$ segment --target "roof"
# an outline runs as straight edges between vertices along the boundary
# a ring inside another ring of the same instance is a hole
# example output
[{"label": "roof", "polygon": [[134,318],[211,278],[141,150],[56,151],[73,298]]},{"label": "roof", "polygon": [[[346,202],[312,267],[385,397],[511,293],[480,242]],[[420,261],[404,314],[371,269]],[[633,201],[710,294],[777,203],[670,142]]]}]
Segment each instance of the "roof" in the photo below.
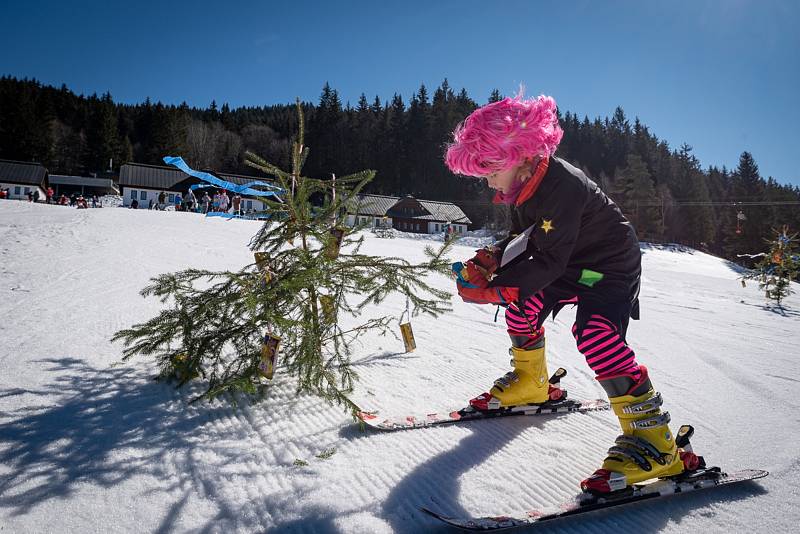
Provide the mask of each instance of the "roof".
[{"label": "roof", "polygon": [[[366,194],[359,196],[348,204],[348,212],[359,215],[385,216],[399,201],[414,197],[396,197]],[[471,220],[466,215],[457,205],[448,202],[414,199],[430,214],[414,216],[412,219],[471,224]]]},{"label": "roof", "polygon": [[[147,188],[161,190],[171,189],[188,179],[193,183],[201,183],[198,179],[190,176],[177,168],[135,163],[126,163],[120,168],[119,185],[123,186]],[[257,180],[268,181],[261,177],[257,177],[207,171],[214,175],[239,185],[243,185]]]},{"label": "roof", "polygon": [[468,224],[472,222],[466,215],[461,208],[454,204],[449,202],[445,202],[425,200],[419,200],[420,204],[432,214],[429,216],[414,217],[416,218],[437,221],[454,222]]},{"label": "roof", "polygon": [[379,195],[366,194],[359,195],[348,202],[348,212],[359,215],[384,216],[391,207],[398,202],[399,197],[395,197]]},{"label": "roof", "polygon": [[84,177],[79,176],[57,175],[49,175],[49,183],[52,185],[68,185],[85,186],[113,190],[117,190],[113,180],[106,178]]},{"label": "roof", "polygon": [[39,185],[45,188],[47,181],[48,173],[47,169],[38,163],[32,162],[24,162],[9,160],[0,160],[0,181],[11,183]]}]

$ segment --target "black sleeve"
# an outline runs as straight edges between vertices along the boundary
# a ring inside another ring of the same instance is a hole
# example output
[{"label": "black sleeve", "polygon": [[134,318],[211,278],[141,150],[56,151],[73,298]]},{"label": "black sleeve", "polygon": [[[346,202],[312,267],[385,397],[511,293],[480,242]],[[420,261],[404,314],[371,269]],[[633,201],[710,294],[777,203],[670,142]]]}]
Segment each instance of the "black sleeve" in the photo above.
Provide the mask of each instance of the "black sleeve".
[{"label": "black sleeve", "polygon": [[548,194],[538,200],[539,207],[536,214],[532,217],[535,228],[528,242],[526,252],[527,257],[511,264],[500,272],[492,281],[491,286],[519,287],[520,291],[520,301],[546,287],[563,275],[567,267],[580,230],[582,214],[586,199],[586,191],[578,180],[565,179],[558,182]]},{"label": "black sleeve", "polygon": [[508,207],[512,211],[511,216],[511,227],[508,236],[500,241],[496,242],[492,246],[498,249],[498,258],[502,256],[502,254],[506,247],[512,239],[522,232],[523,229],[519,227],[518,221],[519,219],[514,212],[517,209],[514,207]]}]

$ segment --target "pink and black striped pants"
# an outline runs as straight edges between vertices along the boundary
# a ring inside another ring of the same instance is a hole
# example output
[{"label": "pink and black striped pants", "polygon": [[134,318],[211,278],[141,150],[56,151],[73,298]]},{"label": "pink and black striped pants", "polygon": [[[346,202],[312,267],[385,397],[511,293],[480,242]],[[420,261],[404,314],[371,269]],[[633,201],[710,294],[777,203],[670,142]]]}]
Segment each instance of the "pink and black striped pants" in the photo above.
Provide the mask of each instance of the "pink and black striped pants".
[{"label": "pink and black striped pants", "polygon": [[625,337],[630,309],[626,304],[615,307],[602,303],[594,303],[591,298],[582,300],[579,296],[564,298],[551,293],[546,289],[527,299],[520,308],[512,304],[506,308],[506,319],[509,336],[529,336],[532,344],[544,335],[543,321],[553,309],[568,304],[578,304],[578,311],[576,321],[571,329],[578,349],[584,356],[588,364],[598,377],[622,374],[631,374],[635,380],[641,375],[634,351],[626,344]]}]

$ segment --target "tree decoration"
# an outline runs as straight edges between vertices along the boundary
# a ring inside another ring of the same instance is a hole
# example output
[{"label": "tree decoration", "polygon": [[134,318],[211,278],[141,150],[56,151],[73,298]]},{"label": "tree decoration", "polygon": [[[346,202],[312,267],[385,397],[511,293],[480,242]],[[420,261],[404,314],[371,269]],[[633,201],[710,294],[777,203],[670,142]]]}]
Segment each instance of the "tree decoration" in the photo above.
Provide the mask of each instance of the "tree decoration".
[{"label": "tree decoration", "polygon": [[161,368],[161,377],[177,379],[178,387],[192,380],[203,380],[207,389],[194,399],[214,399],[227,392],[256,394],[270,388],[262,379],[281,373],[297,380],[297,393],[312,393],[355,412],[359,409],[349,398],[357,377],[351,365],[354,341],[368,332],[394,335],[390,327],[396,320],[379,307],[389,295],[397,294],[406,298],[413,314],[437,315],[450,310],[450,293],[431,286],[427,281],[428,274],[448,274],[451,261],[444,256],[451,243],[447,243],[437,250],[426,246],[424,260],[415,263],[401,257],[377,257],[361,253],[364,236],[336,223],[337,215],[345,212],[345,207],[374,176],[374,171],[364,171],[335,179],[336,195],[333,199],[333,180],[318,180],[300,174],[310,150],[304,143],[303,110],[298,100],[297,107],[299,130],[291,152],[291,172],[285,171],[249,152],[245,163],[272,176],[284,192],[284,199],[260,198],[271,217],[249,242],[256,261],[235,272],[192,269],[157,276],[140,292],[144,297],[155,296],[167,305],[156,317],[117,332],[112,339],[124,342],[123,361],[137,355],[154,357]]},{"label": "tree decoration", "polygon": [[770,245],[770,252],[744,256],[761,258],[755,265],[756,269],[746,274],[742,278],[743,287],[746,280],[758,280],[760,289],[765,290],[765,298],[776,301],[780,307],[783,299],[793,292],[791,282],[797,279],[800,274],[800,257],[797,250],[797,233],[789,234],[788,226],[784,225],[781,230],[772,229],[775,236],[772,240],[766,240]]}]

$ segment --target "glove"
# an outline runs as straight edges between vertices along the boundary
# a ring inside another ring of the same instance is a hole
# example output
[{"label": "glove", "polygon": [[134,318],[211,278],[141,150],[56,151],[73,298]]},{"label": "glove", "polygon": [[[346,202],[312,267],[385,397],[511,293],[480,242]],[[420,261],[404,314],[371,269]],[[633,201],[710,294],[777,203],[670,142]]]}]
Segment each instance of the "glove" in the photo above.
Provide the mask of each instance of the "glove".
[{"label": "glove", "polygon": [[472,259],[465,263],[459,262],[454,263],[451,267],[456,277],[458,284],[468,288],[485,288],[489,286],[489,281],[483,269],[476,264]]},{"label": "glove", "polygon": [[483,271],[484,277],[489,281],[499,266],[498,256],[499,250],[497,247],[492,246],[488,246],[476,251],[476,255],[469,261],[473,262],[479,269]]},{"label": "glove", "polygon": [[519,299],[519,289],[510,287],[489,287],[489,282],[477,265],[471,260],[465,264],[458,262],[451,266],[456,276],[457,289],[459,294],[465,302],[480,304],[486,304],[507,305]]}]

